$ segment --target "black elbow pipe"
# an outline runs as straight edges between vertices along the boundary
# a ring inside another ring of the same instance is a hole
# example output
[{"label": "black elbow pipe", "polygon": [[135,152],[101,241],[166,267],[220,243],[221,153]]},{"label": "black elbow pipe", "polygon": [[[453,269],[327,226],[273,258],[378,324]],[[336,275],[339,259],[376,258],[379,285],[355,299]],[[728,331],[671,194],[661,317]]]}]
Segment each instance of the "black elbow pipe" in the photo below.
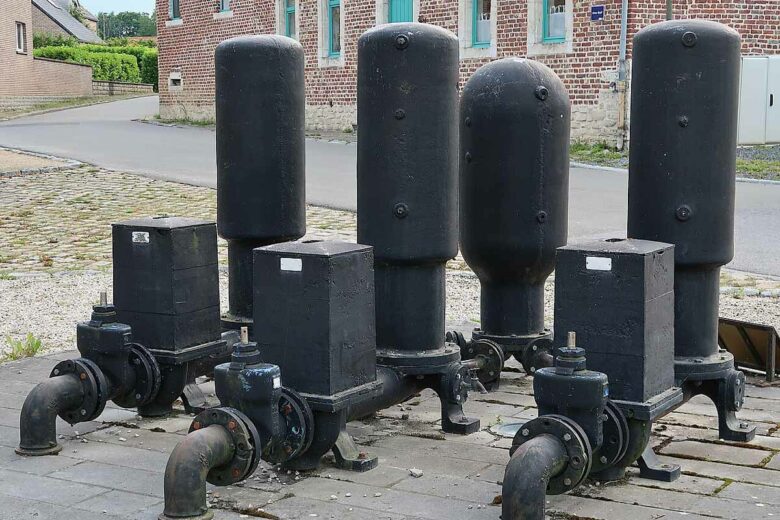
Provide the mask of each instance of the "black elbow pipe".
[{"label": "black elbow pipe", "polygon": [[502,488],[502,520],[545,520],[545,499],[548,485],[551,478],[561,473],[565,468],[568,462],[567,449],[554,435],[545,434],[537,436],[521,445],[512,456],[506,470]]},{"label": "black elbow pipe", "polygon": [[235,448],[232,437],[226,428],[220,425],[214,424],[190,433],[174,449],[167,463],[164,480],[164,490],[165,502],[163,514],[159,516],[160,520],[179,519],[205,519],[211,517],[206,502],[206,484],[207,476],[212,469],[229,463],[234,458]]},{"label": "black elbow pipe", "polygon": [[62,446],[56,442],[56,418],[63,412],[78,407],[84,400],[84,388],[78,377],[74,373],[50,378],[38,384],[28,395],[23,405],[20,417],[20,444],[15,450],[17,454],[27,456],[37,456],[57,454],[62,450]]}]

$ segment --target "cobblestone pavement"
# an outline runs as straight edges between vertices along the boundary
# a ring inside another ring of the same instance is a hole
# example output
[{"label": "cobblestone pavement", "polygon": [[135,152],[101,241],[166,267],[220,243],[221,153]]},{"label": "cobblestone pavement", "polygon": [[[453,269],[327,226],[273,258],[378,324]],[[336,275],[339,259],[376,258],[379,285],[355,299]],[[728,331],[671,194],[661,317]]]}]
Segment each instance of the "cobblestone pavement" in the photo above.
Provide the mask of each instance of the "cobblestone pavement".
[{"label": "cobblestone pavement", "polygon": [[[273,519],[404,520],[498,520],[501,508],[493,503],[500,492],[510,441],[492,434],[489,426],[523,421],[536,416],[530,380],[513,364],[505,371],[500,391],[475,396],[464,405],[467,412],[482,419],[483,431],[464,437],[440,432],[438,399],[428,391],[400,405],[379,412],[375,418],[348,425],[359,444],[379,457],[380,467],[362,474],[339,470],[329,458],[318,471],[299,473],[281,471],[264,463],[244,484],[223,488],[209,488],[209,500],[217,519],[256,517]],[[180,411],[166,419],[141,419],[132,411],[109,406],[99,420],[70,427],[61,422],[58,427],[64,449],[59,456],[29,459],[13,454],[18,441],[18,416],[24,397],[35,383],[47,377],[56,361],[76,354],[69,352],[0,365],[0,501],[4,519],[155,519],[162,509],[163,474],[168,455],[190,426],[191,417]],[[682,465],[683,475],[677,482],[663,483],[640,479],[633,469],[628,480],[610,484],[587,483],[572,494],[547,498],[552,517],[613,520],[649,520],[674,518],[769,519],[780,515],[780,389],[754,380],[740,417],[758,425],[759,436],[749,444],[725,443],[716,439],[717,420],[712,404],[699,397],[657,423],[652,441],[664,461]],[[423,471],[419,479],[410,475],[412,467]],[[214,392],[210,382],[203,385],[205,392]]]},{"label": "cobblestone pavement", "polygon": [[[60,352],[0,365],[0,518],[155,519],[162,508],[162,479],[167,456],[186,431],[192,418],[181,411],[168,419],[142,420],[134,412],[109,406],[99,420],[75,426],[58,425],[65,448],[58,457],[23,459],[12,452],[18,441],[18,415],[25,396],[37,382],[47,377],[56,360],[72,357],[76,322],[86,318],[100,288],[111,288],[110,223],[127,218],[164,213],[214,219],[215,191],[86,167],[0,179],[0,338],[35,332],[48,350]],[[361,474],[345,472],[328,460],[320,471],[292,475],[264,465],[244,485],[210,490],[210,501],[220,519],[255,517],[276,519],[323,518],[358,520],[371,518],[391,520],[499,519],[500,508],[493,505],[508,457],[509,440],[492,434],[489,427],[535,417],[531,383],[515,365],[510,363],[499,391],[471,398],[465,411],[482,419],[483,431],[462,438],[440,432],[438,400],[430,392],[379,413],[375,419],[349,424],[359,443],[380,457],[380,468]],[[717,418],[711,404],[699,397],[656,424],[653,441],[664,460],[682,464],[684,476],[670,484],[640,480],[634,473],[628,481],[607,485],[588,484],[571,495],[549,498],[549,508],[556,517],[597,519],[724,518],[754,519],[780,517],[780,388],[753,379],[741,418],[757,423],[759,435],[751,444],[724,443],[716,439]],[[450,324],[463,326],[479,316],[479,283],[458,258],[449,264],[447,313]],[[745,291],[721,295],[721,314],[780,325],[778,298],[754,296]],[[309,237],[355,240],[355,215],[319,208],[308,208]],[[740,288],[778,289],[777,282],[741,273],[725,273],[724,284]],[[553,281],[547,284],[547,316],[552,317]],[[220,241],[220,262],[225,265],[225,243]],[[410,468],[423,470],[420,479],[410,476]],[[205,392],[214,393],[210,382],[204,383]],[[221,294],[227,295],[224,271]]]}]

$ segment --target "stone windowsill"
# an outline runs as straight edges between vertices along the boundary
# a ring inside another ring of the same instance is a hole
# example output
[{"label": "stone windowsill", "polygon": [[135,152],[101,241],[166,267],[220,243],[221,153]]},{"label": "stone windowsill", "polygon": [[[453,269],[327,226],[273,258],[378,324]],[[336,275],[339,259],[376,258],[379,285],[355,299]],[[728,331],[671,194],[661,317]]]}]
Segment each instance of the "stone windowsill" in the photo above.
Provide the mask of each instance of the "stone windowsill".
[{"label": "stone windowsill", "polygon": [[175,27],[183,25],[183,20],[180,18],[176,18],[178,19],[173,19],[165,21],[165,26],[168,27]]},{"label": "stone windowsill", "polygon": [[232,9],[227,11],[223,11],[217,12],[213,14],[213,19],[216,20],[231,18],[233,17],[233,13]]}]

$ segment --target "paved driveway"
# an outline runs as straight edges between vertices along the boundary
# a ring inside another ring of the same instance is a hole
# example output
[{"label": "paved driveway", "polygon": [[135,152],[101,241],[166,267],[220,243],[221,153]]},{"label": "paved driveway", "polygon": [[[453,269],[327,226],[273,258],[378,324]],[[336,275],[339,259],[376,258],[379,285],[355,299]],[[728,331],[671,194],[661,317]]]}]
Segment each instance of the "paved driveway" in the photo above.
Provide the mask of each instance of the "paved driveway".
[{"label": "paved driveway", "polygon": [[[133,120],[157,114],[157,97],[147,97],[44,114],[0,123],[0,145],[47,153],[92,163],[103,167],[192,184],[214,187],[216,182],[214,132],[208,129],[167,127],[141,123]],[[780,277],[780,186],[739,182],[737,186],[736,254],[730,268]],[[570,210],[570,240],[599,236],[625,236],[627,178],[626,174],[573,167],[571,173]],[[310,203],[344,209],[355,209],[355,180],[356,146],[307,138],[307,198]]]}]

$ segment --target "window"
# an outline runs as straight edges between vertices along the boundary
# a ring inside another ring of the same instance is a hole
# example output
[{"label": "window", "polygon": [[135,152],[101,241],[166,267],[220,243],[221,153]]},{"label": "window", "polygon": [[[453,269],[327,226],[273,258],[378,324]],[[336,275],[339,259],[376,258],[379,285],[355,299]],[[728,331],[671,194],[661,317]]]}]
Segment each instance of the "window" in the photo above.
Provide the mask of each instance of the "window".
[{"label": "window", "polygon": [[230,0],[220,0],[220,12],[226,12],[230,11]]},{"label": "window", "polygon": [[16,22],[16,51],[20,53],[26,53],[27,51],[26,29],[26,25],[20,22]]},{"label": "window", "polygon": [[491,40],[491,0],[473,0],[472,33],[472,47],[486,47],[490,46]]},{"label": "window", "polygon": [[180,7],[180,0],[169,0],[169,19],[173,20],[181,18]]},{"label": "window", "polygon": [[291,38],[297,38],[296,15],[296,9],[295,0],[285,0],[285,10],[284,15],[285,31],[285,35]]},{"label": "window", "polygon": [[389,0],[388,11],[388,20],[390,23],[403,22],[413,22],[413,0]]},{"label": "window", "polygon": [[340,36],[341,24],[340,0],[327,0],[328,11],[327,12],[328,38],[328,55],[331,57],[337,57],[340,55],[341,47],[341,40]]},{"label": "window", "polygon": [[543,0],[543,42],[563,42],[566,38],[566,0]]}]

